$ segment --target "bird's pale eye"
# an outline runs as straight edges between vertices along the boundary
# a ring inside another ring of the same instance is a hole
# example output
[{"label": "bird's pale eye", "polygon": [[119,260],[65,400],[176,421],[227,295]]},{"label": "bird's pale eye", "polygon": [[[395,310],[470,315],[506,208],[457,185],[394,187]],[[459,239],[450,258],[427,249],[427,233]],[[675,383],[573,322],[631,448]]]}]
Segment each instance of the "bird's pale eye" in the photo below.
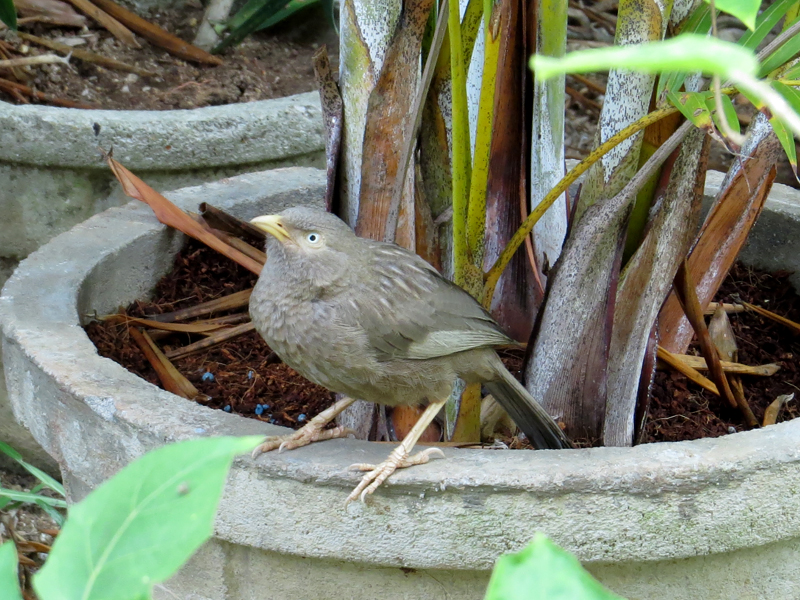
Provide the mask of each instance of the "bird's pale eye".
[{"label": "bird's pale eye", "polygon": [[321,243],[322,237],[321,235],[315,232],[311,232],[313,233],[308,233],[306,237],[307,242],[312,245],[317,245]]}]

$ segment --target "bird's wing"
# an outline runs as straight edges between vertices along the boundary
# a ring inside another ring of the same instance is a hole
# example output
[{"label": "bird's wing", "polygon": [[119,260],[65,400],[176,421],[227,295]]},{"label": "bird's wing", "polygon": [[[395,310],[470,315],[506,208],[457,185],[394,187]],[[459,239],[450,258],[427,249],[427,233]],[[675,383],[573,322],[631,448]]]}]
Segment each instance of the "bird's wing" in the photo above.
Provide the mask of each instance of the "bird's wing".
[{"label": "bird's wing", "polygon": [[363,283],[363,288],[350,296],[357,308],[355,317],[368,335],[370,344],[375,350],[379,360],[392,358],[423,359],[444,356],[480,347],[493,347],[513,343],[486,311],[468,294],[459,287],[440,276],[436,270],[416,255],[399,247],[379,242],[371,242],[369,276]]}]

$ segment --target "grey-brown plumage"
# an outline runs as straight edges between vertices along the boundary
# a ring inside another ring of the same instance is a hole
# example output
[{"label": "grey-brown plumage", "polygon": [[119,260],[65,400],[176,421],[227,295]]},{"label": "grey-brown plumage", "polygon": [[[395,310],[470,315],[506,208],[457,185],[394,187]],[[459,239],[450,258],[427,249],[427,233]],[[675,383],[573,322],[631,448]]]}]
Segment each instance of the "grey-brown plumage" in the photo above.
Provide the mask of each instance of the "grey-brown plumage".
[{"label": "grey-brown plumage", "polygon": [[398,246],[356,237],[350,228],[336,216],[315,209],[295,207],[274,216],[257,218],[252,222],[267,231],[267,261],[250,300],[250,314],[258,332],[286,363],[311,381],[356,399],[389,405],[437,402],[447,399],[456,376],[469,383],[482,382],[538,448],[562,448],[570,445],[560,428],[505,368],[493,348],[513,343],[488,314],[470,295],[442,277],[420,257]]}]

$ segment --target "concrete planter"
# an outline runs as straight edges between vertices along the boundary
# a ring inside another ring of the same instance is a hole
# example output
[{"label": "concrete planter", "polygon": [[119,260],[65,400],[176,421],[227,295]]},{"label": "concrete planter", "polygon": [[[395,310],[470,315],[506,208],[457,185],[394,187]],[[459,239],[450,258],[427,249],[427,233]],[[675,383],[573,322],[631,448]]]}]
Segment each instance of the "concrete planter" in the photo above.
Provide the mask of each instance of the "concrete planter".
[{"label": "concrete planter", "polygon": [[[607,586],[631,599],[800,599],[800,420],[759,430],[701,441],[586,450],[517,452],[447,449],[447,458],[396,474],[367,504],[341,505],[359,476],[346,470],[348,464],[384,459],[387,446],[341,439],[278,455],[237,459],[219,512],[215,537],[160,594],[165,598],[248,600],[252,598],[481,598],[494,560],[500,553],[522,547],[539,530],[575,553]],[[99,358],[79,325],[87,313],[105,312],[146,294],[169,266],[182,238],[159,225],[144,206],[132,204],[95,216],[31,255],[7,284],[0,300],[5,368],[15,414],[59,463],[72,500],[77,500],[128,462],[163,443],[199,436],[282,432],[281,428],[207,409],[151,386],[108,359]],[[247,218],[293,204],[322,202],[323,172],[297,168],[246,175],[169,194],[181,206],[193,208],[201,198]],[[745,259],[771,268],[780,252],[782,268],[796,268],[800,259],[800,202],[796,191],[776,185]]]},{"label": "concrete planter", "polygon": [[[175,189],[246,172],[291,165],[324,166],[323,128],[318,93],[307,93],[279,99],[189,110],[139,111],[80,110],[31,105],[17,106],[0,102],[0,208],[4,217],[0,222],[0,286],[7,279],[19,261],[54,236],[107,208],[127,202],[97,148],[114,149],[115,157],[159,190]],[[0,375],[0,439],[11,443],[40,465],[47,466],[47,459],[25,433],[14,426],[6,407],[5,388]]]}]

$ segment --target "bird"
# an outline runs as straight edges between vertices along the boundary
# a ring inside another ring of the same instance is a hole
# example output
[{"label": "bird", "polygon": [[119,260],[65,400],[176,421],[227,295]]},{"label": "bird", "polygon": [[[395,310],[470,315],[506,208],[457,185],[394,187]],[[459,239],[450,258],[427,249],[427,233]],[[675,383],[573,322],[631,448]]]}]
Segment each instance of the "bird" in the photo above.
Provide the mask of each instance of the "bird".
[{"label": "bird", "polygon": [[358,237],[347,224],[331,212],[300,206],[250,220],[251,224],[265,232],[267,260],[251,295],[249,309],[253,325],[272,350],[289,366],[305,378],[343,396],[300,429],[288,435],[269,437],[253,451],[253,457],[272,450],[288,450],[323,440],[345,437],[353,432],[343,427],[325,428],[356,399],[388,405],[428,405],[413,428],[383,463],[350,465],[352,469],[366,472],[346,501],[365,500],[397,469],[425,463],[434,457],[445,457],[441,450],[433,447],[411,455],[417,440],[444,405],[458,377],[466,384],[482,383],[537,448],[565,449],[572,446],[561,428],[505,367],[494,349],[515,343],[472,296],[443,276],[419,256],[395,244]]}]

